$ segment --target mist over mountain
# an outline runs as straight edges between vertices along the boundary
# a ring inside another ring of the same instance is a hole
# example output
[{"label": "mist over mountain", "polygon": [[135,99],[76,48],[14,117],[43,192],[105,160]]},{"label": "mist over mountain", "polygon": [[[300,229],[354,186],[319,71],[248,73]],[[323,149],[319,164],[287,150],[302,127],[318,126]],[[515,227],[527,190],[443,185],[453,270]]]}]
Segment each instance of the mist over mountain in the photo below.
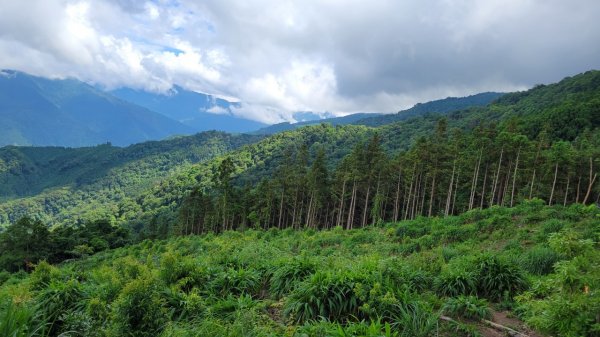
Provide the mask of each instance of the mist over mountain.
[{"label": "mist over mountain", "polygon": [[231,110],[236,108],[240,108],[240,103],[232,102],[210,95],[187,90],[179,86],[174,86],[167,94],[159,94],[127,88],[120,88],[110,93],[122,99],[136,104],[160,113],[185,125],[196,131],[216,130],[236,133],[253,131],[266,126],[266,124],[251,120],[239,117],[233,114]]},{"label": "mist over mountain", "polygon": [[333,125],[346,125],[350,124],[371,126],[374,127],[397,122],[429,113],[435,113],[446,114],[451,112],[469,108],[486,106],[503,95],[502,93],[490,92],[486,92],[463,97],[450,97],[423,103],[419,103],[408,109],[400,111],[394,114],[370,113],[356,113],[341,117],[333,117],[322,119],[315,119],[291,123],[287,122],[276,124],[259,129],[254,133],[265,135],[291,130],[304,126],[325,123]]}]

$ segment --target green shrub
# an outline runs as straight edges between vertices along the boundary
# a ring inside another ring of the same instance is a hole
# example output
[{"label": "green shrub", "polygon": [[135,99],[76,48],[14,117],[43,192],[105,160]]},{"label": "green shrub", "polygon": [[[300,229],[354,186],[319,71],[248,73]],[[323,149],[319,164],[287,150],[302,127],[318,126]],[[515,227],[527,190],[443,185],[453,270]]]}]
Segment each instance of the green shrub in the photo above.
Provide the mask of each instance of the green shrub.
[{"label": "green shrub", "polygon": [[317,272],[303,282],[291,293],[286,302],[284,311],[284,315],[293,321],[298,322],[303,322],[323,318],[333,321],[342,321],[353,315],[357,315],[360,304],[359,300],[354,292],[355,282],[351,276],[343,273],[333,273]]},{"label": "green shrub", "polygon": [[542,225],[542,233],[544,236],[544,238],[547,238],[550,234],[555,233],[561,231],[564,227],[564,221],[563,221],[556,219],[551,219],[544,221]]},{"label": "green shrub", "polygon": [[589,251],[593,250],[594,244],[593,240],[587,239],[581,239],[579,234],[573,230],[569,229],[559,232],[551,234],[548,240],[548,244],[553,250],[566,257],[571,258]]},{"label": "green shrub", "polygon": [[443,258],[446,263],[453,259],[454,258],[460,256],[460,251],[453,247],[451,247],[445,246],[441,248],[441,254]]},{"label": "green shrub", "polygon": [[480,221],[476,224],[479,231],[485,231],[490,232],[498,230],[506,227],[512,225],[512,220],[510,216],[504,214],[498,213],[500,209],[493,207],[488,210],[489,212],[493,212],[491,216],[485,219]]},{"label": "green shrub", "polygon": [[0,270],[0,286],[2,286],[7,280],[11,278],[11,273],[8,273],[10,272],[4,270]]},{"label": "green shrub", "polygon": [[458,268],[453,269],[449,269],[442,272],[434,281],[434,286],[437,293],[441,296],[455,297],[461,295],[468,295],[473,294],[477,291],[476,275],[472,272]]},{"label": "green shrub", "polygon": [[421,220],[425,219],[418,219],[418,220],[407,222],[400,223],[396,231],[396,235],[399,239],[410,238],[417,238],[430,233],[430,225]]},{"label": "green shrub", "polygon": [[17,305],[11,301],[5,309],[0,312],[0,336],[21,337],[47,336],[49,333],[48,328],[51,326],[49,320],[36,310],[36,307],[29,306],[22,304]]},{"label": "green shrub", "polygon": [[400,332],[399,336],[404,337],[426,337],[433,336],[437,329],[439,316],[432,312],[431,308],[420,302],[416,301],[412,301],[398,306],[397,313],[391,317],[392,326],[395,330]]},{"label": "green shrub", "polygon": [[520,311],[524,312],[523,316],[526,322],[531,326],[539,330],[553,335],[573,337],[578,336],[598,336],[600,326],[598,322],[597,313],[600,312],[600,296],[598,292],[590,294],[581,293],[568,295],[556,293],[545,299],[541,300],[537,300],[524,296],[519,298],[520,307]]},{"label": "green shrub", "polygon": [[431,288],[433,281],[430,274],[420,269],[417,269],[416,266],[404,263],[400,263],[399,259],[391,258],[383,261],[379,267],[379,280],[381,283],[393,288],[400,288],[402,285],[413,291],[420,292]]},{"label": "green shrub", "polygon": [[553,269],[553,265],[560,259],[559,255],[553,250],[547,247],[541,246],[536,246],[525,253],[522,258],[521,264],[525,270],[532,274],[537,275],[545,275],[551,273]]},{"label": "green shrub", "polygon": [[51,281],[56,279],[60,277],[60,271],[55,267],[51,265],[45,261],[42,261],[36,265],[35,269],[31,275],[31,284],[33,289],[41,289],[47,286]]},{"label": "green shrub", "polygon": [[279,298],[287,294],[293,290],[305,279],[316,271],[316,264],[310,260],[305,258],[297,258],[280,265],[272,274],[270,289],[272,294]]},{"label": "green shrub", "polygon": [[224,271],[220,272],[210,285],[215,294],[222,296],[225,296],[229,294],[235,295],[248,294],[254,296],[258,295],[261,285],[261,274],[257,271],[253,269],[248,269],[241,267],[237,269],[229,268]]},{"label": "green shrub", "polygon": [[85,304],[84,299],[86,295],[81,284],[77,280],[71,279],[66,281],[60,280],[54,280],[49,283],[46,288],[42,289],[38,294],[35,301],[39,304],[40,312],[45,318],[52,322],[51,333],[56,334],[67,331],[63,329],[64,321],[64,314],[76,311],[83,311]]},{"label": "green shrub", "polygon": [[485,299],[480,299],[474,296],[461,296],[454,298],[449,298],[441,309],[447,315],[449,315],[455,318],[461,318],[477,320],[488,319],[491,317],[491,312]]},{"label": "green shrub", "polygon": [[114,323],[114,335],[125,335],[137,337],[150,336],[156,336],[161,332],[168,320],[168,312],[165,306],[165,300],[161,298],[159,286],[157,280],[153,279],[140,278],[132,281],[125,286],[113,304],[112,320]]},{"label": "green shrub", "polygon": [[497,301],[501,299],[505,292],[512,296],[526,288],[527,284],[526,278],[519,267],[495,256],[491,255],[483,255],[477,259],[475,266],[475,274],[477,285],[477,291],[480,296]]},{"label": "green shrub", "polygon": [[398,337],[399,333],[393,330],[391,326],[388,322],[382,322],[381,319],[370,321],[350,322],[344,325],[324,320],[316,322],[308,322],[297,329],[293,335],[297,337],[312,336],[345,337]]}]

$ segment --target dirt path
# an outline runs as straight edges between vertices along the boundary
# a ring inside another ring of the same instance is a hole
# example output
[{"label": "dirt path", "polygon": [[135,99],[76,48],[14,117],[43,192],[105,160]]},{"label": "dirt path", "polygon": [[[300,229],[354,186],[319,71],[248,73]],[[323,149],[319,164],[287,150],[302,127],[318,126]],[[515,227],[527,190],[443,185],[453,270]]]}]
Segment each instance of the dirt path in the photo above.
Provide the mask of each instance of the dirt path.
[{"label": "dirt path", "polygon": [[[513,317],[509,317],[509,312],[499,312],[493,311],[491,321],[498,324],[505,326],[522,333],[530,337],[544,337],[544,335],[530,329],[520,320]],[[479,326],[480,333],[485,337],[502,337],[507,336],[504,332],[494,329],[483,324]]]}]

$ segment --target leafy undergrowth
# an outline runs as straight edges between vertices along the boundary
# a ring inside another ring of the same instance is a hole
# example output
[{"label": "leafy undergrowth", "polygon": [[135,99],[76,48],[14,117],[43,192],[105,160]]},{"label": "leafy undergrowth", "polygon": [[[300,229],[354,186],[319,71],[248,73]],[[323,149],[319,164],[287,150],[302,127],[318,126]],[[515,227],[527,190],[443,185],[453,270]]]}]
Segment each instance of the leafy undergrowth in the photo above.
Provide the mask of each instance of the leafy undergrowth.
[{"label": "leafy undergrowth", "polygon": [[[478,333],[468,324],[490,316],[490,308],[509,311],[535,329],[556,336],[597,336],[600,332],[597,315],[600,310],[600,253],[597,241],[600,235],[600,210],[595,206],[547,207],[537,199],[513,208],[495,207],[446,218],[427,218],[349,231],[336,228],[326,231],[302,230],[228,232],[218,235],[180,237],[162,241],[147,241],[57,266],[40,263],[32,274],[19,273],[0,277],[0,333],[13,336],[181,336],[468,336]],[[441,314],[467,319],[467,324],[458,327],[438,319]]]}]

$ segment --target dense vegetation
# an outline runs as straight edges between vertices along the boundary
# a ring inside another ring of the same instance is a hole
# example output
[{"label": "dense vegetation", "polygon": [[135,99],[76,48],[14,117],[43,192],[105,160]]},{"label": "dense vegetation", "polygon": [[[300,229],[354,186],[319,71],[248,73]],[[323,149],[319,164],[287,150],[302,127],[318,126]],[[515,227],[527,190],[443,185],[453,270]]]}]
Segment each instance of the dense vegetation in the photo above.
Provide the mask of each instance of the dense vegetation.
[{"label": "dense vegetation", "polygon": [[9,200],[0,204],[0,220],[13,224],[0,233],[0,283],[0,331],[6,334],[56,336],[62,333],[90,336],[183,336],[190,335],[387,336],[478,335],[479,322],[505,309],[541,332],[562,336],[596,336],[600,333],[599,294],[600,183],[598,177],[600,162],[600,72],[593,71],[524,92],[505,95],[490,105],[441,114],[427,114],[374,128],[360,125],[333,126],[324,124],[277,134],[266,138],[209,133],[162,142],[146,143],[123,149],[106,146],[83,149],[7,148],[0,150],[4,197],[43,191],[32,197]]},{"label": "dense vegetation", "polygon": [[[4,275],[0,292],[0,331],[10,336],[55,336],[59,334],[91,336],[433,336],[472,336],[477,332],[479,319],[487,318],[493,310],[509,310],[538,330],[559,336],[596,336],[598,331],[597,313],[600,309],[600,257],[597,242],[600,232],[600,210],[595,206],[545,206],[543,201],[535,199],[513,208],[495,207],[485,210],[474,209],[461,215],[442,218],[423,218],[350,230],[337,227],[322,231],[312,230],[227,231],[219,235],[188,236],[162,241],[150,241],[101,253],[54,267],[42,261],[30,276],[22,274]],[[450,323],[437,320],[442,313],[457,320]]]},{"label": "dense vegetation", "polygon": [[[182,137],[164,141],[141,143],[124,148],[114,147],[107,144],[89,148],[29,147],[8,147],[0,148],[0,199],[10,199],[0,205],[0,227],[13,223],[23,216],[27,216],[40,220],[49,225],[72,225],[102,219],[110,219],[117,222],[140,212],[136,199],[148,189],[187,167],[261,139],[259,136],[241,135],[231,135],[219,132],[206,132],[188,137]],[[17,199],[15,198],[34,194],[33,197]]]}]

